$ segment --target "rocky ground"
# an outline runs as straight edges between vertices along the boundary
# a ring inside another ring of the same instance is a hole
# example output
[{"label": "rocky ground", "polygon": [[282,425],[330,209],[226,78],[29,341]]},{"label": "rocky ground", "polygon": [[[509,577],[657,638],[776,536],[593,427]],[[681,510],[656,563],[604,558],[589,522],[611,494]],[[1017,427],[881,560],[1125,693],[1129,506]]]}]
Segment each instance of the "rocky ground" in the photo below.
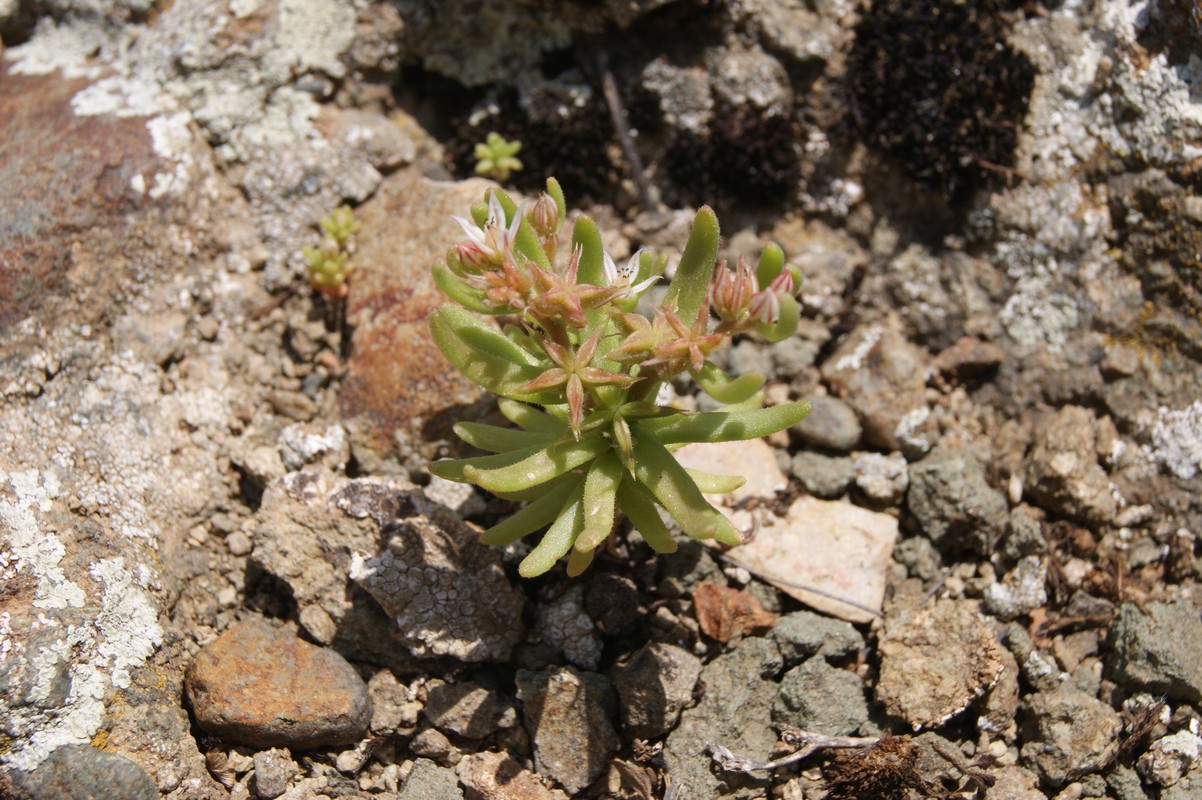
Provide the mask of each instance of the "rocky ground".
[{"label": "rocky ground", "polygon": [[[1187,0],[938,1],[648,0],[629,2],[350,0],[7,0],[0,16],[0,797],[450,799],[948,797],[1183,800],[1202,797],[1202,620],[1197,589],[1202,479],[1202,201],[1202,14]],[[799,335],[776,346],[739,340],[723,359],[729,371],[769,374],[768,402],[810,397],[814,414],[772,440],[697,457],[752,476],[730,510],[755,539],[725,555],[689,542],[659,558],[635,534],[619,538],[583,578],[517,579],[522,547],[485,548],[475,533],[510,509],[483,494],[429,478],[428,460],[457,452],[452,423],[494,416],[496,407],[440,360],[423,322],[438,299],[427,268],[459,235],[452,221],[491,184],[470,178],[472,145],[493,129],[524,143],[514,189],[529,192],[551,173],[600,225],[616,259],[642,246],[678,253],[693,207],[715,205],[730,257],[776,240],[806,276]],[[317,239],[317,221],[345,201],[362,223],[346,305],[312,294],[300,250]]]}]

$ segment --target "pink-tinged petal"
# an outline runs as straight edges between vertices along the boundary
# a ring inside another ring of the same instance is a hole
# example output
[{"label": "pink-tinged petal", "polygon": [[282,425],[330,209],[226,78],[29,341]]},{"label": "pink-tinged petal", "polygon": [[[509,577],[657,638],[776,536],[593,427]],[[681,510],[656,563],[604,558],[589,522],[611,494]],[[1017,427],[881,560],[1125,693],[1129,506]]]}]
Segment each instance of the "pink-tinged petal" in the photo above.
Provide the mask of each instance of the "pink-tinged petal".
[{"label": "pink-tinged petal", "polygon": [[586,365],[590,363],[595,353],[600,340],[602,331],[600,328],[581,344],[577,351],[576,358],[577,364]]},{"label": "pink-tinged petal", "polygon": [[569,376],[563,369],[554,368],[546,371],[538,377],[520,386],[518,392],[534,392],[558,387],[563,385],[569,381]]},{"label": "pink-tinged petal", "polygon": [[770,283],[770,289],[788,295],[793,295],[795,288],[795,283],[791,272],[787,269],[783,269]]},{"label": "pink-tinged petal", "polygon": [[592,385],[628,385],[633,383],[638,379],[594,367],[586,367],[579,370],[579,374],[583,382]]},{"label": "pink-tinged petal", "polygon": [[498,196],[495,191],[490,191],[488,205],[488,216],[486,222],[486,228],[496,228],[501,229],[505,227],[506,217]]},{"label": "pink-tinged petal", "polygon": [[574,434],[578,439],[583,420],[584,388],[579,375],[573,374],[568,377],[566,394],[569,408],[569,425]]},{"label": "pink-tinged petal", "polygon": [[779,318],[781,307],[780,299],[776,292],[770,288],[756,293],[752,298],[750,309],[752,316],[759,321],[768,324],[775,324]]}]

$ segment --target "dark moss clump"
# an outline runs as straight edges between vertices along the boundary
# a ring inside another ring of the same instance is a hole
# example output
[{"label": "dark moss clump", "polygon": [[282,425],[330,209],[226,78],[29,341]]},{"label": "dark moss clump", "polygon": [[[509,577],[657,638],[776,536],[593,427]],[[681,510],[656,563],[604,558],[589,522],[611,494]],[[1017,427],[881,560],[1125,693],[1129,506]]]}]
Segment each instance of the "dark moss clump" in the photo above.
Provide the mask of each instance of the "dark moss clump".
[{"label": "dark moss clump", "polygon": [[1026,112],[1036,70],[1025,57],[1009,48],[1003,36],[1017,2],[1004,0],[969,0],[963,4],[932,0],[877,0],[855,28],[856,40],[848,64],[847,80],[851,104],[848,121],[852,134],[885,150],[914,179],[954,199],[989,183],[988,178],[1011,167],[1020,124]]},{"label": "dark moss clump", "polygon": [[614,139],[607,108],[595,92],[580,106],[546,96],[529,97],[520,103],[516,89],[501,90],[495,101],[479,104],[474,115],[464,115],[453,122],[451,134],[445,145],[447,159],[454,173],[460,177],[473,176],[476,162],[473,149],[492,131],[523,144],[519,155],[524,169],[511,175],[509,182],[522,191],[535,193],[544,189],[546,176],[556,176],[567,195],[578,202],[586,198],[601,201],[611,199],[621,177],[608,155]]},{"label": "dark moss clump", "polygon": [[720,213],[725,209],[741,206],[759,207],[784,205],[790,199],[800,179],[799,141],[802,127],[793,117],[781,114],[767,114],[758,109],[746,107],[718,107],[708,129],[700,133],[679,132],[664,155],[664,167],[678,194],[675,199],[678,204],[712,204]]}]

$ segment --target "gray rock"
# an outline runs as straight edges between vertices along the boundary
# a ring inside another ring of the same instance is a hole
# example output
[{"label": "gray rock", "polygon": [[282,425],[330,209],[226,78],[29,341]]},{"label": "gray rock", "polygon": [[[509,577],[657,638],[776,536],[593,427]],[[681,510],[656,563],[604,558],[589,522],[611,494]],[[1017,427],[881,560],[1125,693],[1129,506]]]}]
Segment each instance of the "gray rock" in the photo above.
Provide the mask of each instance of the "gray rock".
[{"label": "gray rock", "polygon": [[1178,783],[1189,772],[1202,766],[1202,738],[1186,729],[1157,739],[1138,760],[1137,768],[1146,781],[1156,786],[1169,787]]},{"label": "gray rock", "polygon": [[737,753],[759,758],[768,758],[776,743],[776,733],[769,723],[771,707],[780,688],[774,679],[782,667],[780,652],[775,643],[762,637],[747,638],[734,650],[715,659],[703,668],[701,678],[707,689],[699,705],[685,711],[677,728],[668,736],[663,753],[669,774],[680,783],[679,796],[704,800],[721,797],[733,800],[748,800],[764,796],[764,779],[729,773],[719,776],[712,770],[710,758],[704,752],[707,743],[721,743]]},{"label": "gray rock", "polygon": [[740,4],[752,18],[762,40],[774,50],[783,52],[796,61],[810,64],[826,61],[842,49],[850,35],[850,27],[840,23],[851,10],[851,5],[843,0],[821,0],[817,2],[773,2],[769,0],[752,0]]},{"label": "gray rock", "polygon": [[1034,556],[1027,556],[1020,560],[1017,566],[999,583],[989,584],[983,595],[983,606],[985,611],[1003,621],[1010,621],[1017,617],[1028,613],[1044,605],[1048,600],[1046,588],[1047,574],[1046,566],[1041,558]]},{"label": "gray rock", "polygon": [[1035,432],[1035,446],[1027,457],[1025,491],[1041,505],[1051,511],[1079,520],[1095,523],[1106,523],[1112,520],[1116,511],[1116,503],[1110,487],[1110,479],[1098,462],[1096,431],[1096,421],[1091,410],[1076,406],[1065,406],[1053,415],[1043,420]]},{"label": "gray rock", "polygon": [[885,455],[877,453],[866,453],[855,456],[852,460],[853,468],[856,473],[855,484],[869,502],[878,507],[897,505],[905,495],[909,484],[908,465],[904,456],[900,453]]},{"label": "gray rock", "polygon": [[68,745],[58,748],[31,773],[12,772],[15,787],[24,792],[30,800],[60,800],[64,798],[87,798],[91,800],[158,800],[160,795],[154,781],[131,759],[115,753],[107,753],[87,745]]},{"label": "gray rock", "polygon": [[709,77],[703,69],[674,66],[662,57],[649,62],[641,75],[641,86],[656,98],[665,122],[673,127],[695,133],[706,131],[710,122],[714,106]]},{"label": "gray rock", "polygon": [[779,693],[772,707],[772,720],[779,725],[793,725],[809,732],[830,735],[852,735],[868,720],[868,709],[862,680],[852,672],[830,666],[823,658],[812,658],[785,673],[780,685]]},{"label": "gray rock", "polygon": [[730,374],[736,376],[751,373],[758,373],[765,376],[771,374],[771,359],[768,350],[762,345],[750,340],[744,340],[730,348],[727,354],[727,363]]},{"label": "gray rock", "polygon": [[256,619],[236,624],[201,650],[188,671],[186,685],[188,699],[199,727],[212,734],[233,742],[267,747],[276,746],[305,749],[326,745],[355,743],[366,731],[372,714],[367,688],[352,666],[333,650],[316,647]]},{"label": "gray rock", "polygon": [[987,554],[1009,521],[1009,510],[1005,496],[987,483],[983,464],[968,450],[938,448],[929,455],[910,467],[910,487],[907,494],[907,506],[918,521],[925,535],[941,549],[967,549],[978,554]]},{"label": "gray rock", "polygon": [[831,457],[811,451],[801,451],[794,456],[790,465],[792,473],[809,493],[819,498],[832,499],[839,497],[847,491],[855,477],[855,470],[851,459],[846,457]]},{"label": "gray rock", "polygon": [[438,765],[446,767],[453,767],[461,761],[463,754],[457,746],[444,734],[436,728],[428,727],[417,732],[409,743],[408,749],[413,755],[430,760]]},{"label": "gray rock", "polygon": [[810,398],[812,409],[809,415],[791,429],[804,441],[815,446],[844,453],[849,452],[857,446],[862,435],[862,428],[854,411],[845,403],[839,399],[823,395]]},{"label": "gray rock", "polygon": [[768,637],[777,643],[786,666],[792,666],[815,655],[831,660],[847,658],[865,646],[864,638],[850,623],[817,614],[809,611],[802,610],[782,616],[768,633]]},{"label": "gray rock", "polygon": [[1011,509],[1005,535],[1001,542],[1000,551],[1004,558],[1012,562],[1029,555],[1041,555],[1047,551],[1047,542],[1043,532],[1042,513],[1033,507],[1022,504]]},{"label": "gray rock", "polygon": [[1163,790],[1160,795],[1160,800],[1198,800],[1202,795],[1202,768],[1196,766],[1180,780],[1171,786]]},{"label": "gray rock", "polygon": [[425,717],[438,729],[472,739],[484,739],[498,729],[513,727],[517,722],[517,711],[513,702],[504,696],[471,682],[450,684],[440,681],[427,682],[428,697],[424,710]]},{"label": "gray rock", "polygon": [[910,576],[926,581],[933,580],[940,572],[942,560],[939,553],[929,539],[920,535],[910,537],[902,541],[894,548],[893,557],[897,563],[905,566]]},{"label": "gray rock", "polygon": [[463,800],[463,793],[459,787],[459,782],[454,770],[440,766],[426,759],[418,758],[398,795],[398,800]]},{"label": "gray rock", "polygon": [[297,765],[292,759],[287,750],[273,748],[255,753],[253,757],[254,769],[254,784],[256,796],[270,800],[283,794],[288,787],[288,783],[298,771]]},{"label": "gray rock", "polygon": [[625,730],[631,735],[639,738],[650,739],[666,733],[676,725],[682,710],[693,701],[693,692],[702,668],[701,661],[690,652],[674,645],[663,643],[649,643],[638,650],[626,665],[618,671],[614,678],[614,685],[618,693],[620,719]]},{"label": "gray rock", "polygon": [[1107,786],[1117,800],[1147,800],[1147,794],[1144,790],[1139,775],[1132,767],[1120,763],[1114,765],[1105,775]]},{"label": "gray rock", "polygon": [[679,542],[677,552],[659,558],[659,575],[656,585],[656,590],[662,597],[673,598],[691,595],[698,585],[704,581],[709,580],[724,583],[725,579],[720,568],[705,546],[699,541],[687,539]]},{"label": "gray rock", "polygon": [[1028,766],[1036,770],[1047,784],[1059,787],[1071,779],[1097,771],[1116,747],[1122,724],[1119,714],[1097,698],[1065,685],[1051,692],[1040,692],[1027,698],[1020,716],[1020,730],[1024,743],[1021,749],[1021,757]]},{"label": "gray rock", "polygon": [[609,760],[620,744],[612,723],[616,708],[613,687],[605,677],[594,673],[581,672],[571,667],[556,667],[541,672],[517,671],[517,696],[522,705],[523,722],[533,744],[536,770],[556,780],[574,795],[597,780],[604,772]]},{"label": "gray rock", "polygon": [[1190,600],[1180,599],[1173,603],[1155,602],[1147,605],[1148,615],[1143,614],[1137,605],[1128,603],[1121,607],[1111,632],[1111,671],[1116,682],[1133,689],[1166,695],[1171,698],[1197,704],[1202,701],[1202,620],[1197,609]]}]

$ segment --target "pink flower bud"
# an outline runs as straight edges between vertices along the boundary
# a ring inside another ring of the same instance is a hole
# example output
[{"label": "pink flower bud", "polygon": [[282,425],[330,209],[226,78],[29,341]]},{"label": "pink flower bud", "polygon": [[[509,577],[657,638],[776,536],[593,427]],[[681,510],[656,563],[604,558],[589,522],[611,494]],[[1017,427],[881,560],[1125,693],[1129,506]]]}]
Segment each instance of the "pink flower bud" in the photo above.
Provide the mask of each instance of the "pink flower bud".
[{"label": "pink flower bud", "polygon": [[539,237],[544,239],[558,234],[559,218],[558,209],[554,201],[549,194],[543,192],[535,202],[528,213],[527,217]]}]

